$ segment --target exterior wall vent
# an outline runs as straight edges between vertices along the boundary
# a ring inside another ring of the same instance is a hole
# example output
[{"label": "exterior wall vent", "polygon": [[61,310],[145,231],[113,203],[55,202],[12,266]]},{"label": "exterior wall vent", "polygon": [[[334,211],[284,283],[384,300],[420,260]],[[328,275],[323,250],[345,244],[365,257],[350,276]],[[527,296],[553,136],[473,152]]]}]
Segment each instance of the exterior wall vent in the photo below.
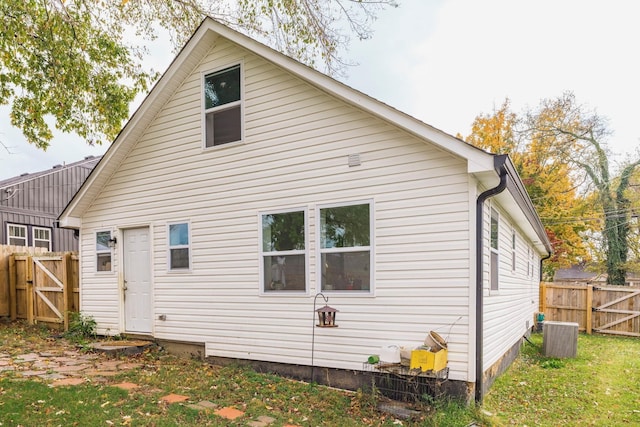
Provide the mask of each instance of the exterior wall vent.
[{"label": "exterior wall vent", "polygon": [[360,166],[361,164],[360,155],[359,153],[355,153],[353,154],[349,154],[348,157],[348,166],[351,167]]}]

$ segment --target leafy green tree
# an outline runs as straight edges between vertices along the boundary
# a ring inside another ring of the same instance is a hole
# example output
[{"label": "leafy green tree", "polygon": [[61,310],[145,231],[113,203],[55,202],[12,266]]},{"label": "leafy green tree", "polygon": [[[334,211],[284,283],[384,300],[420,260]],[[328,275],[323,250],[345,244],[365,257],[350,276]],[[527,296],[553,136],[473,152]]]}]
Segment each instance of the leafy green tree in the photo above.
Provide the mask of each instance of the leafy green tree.
[{"label": "leafy green tree", "polygon": [[558,98],[543,100],[539,108],[527,114],[525,131],[531,143],[544,147],[557,161],[571,166],[574,175],[578,182],[583,178],[587,189],[594,192],[603,220],[603,226],[601,230],[608,283],[615,285],[625,285],[627,259],[629,251],[629,239],[631,215],[631,206],[628,192],[632,175],[640,163],[640,159],[634,159],[621,166],[617,177],[613,172],[609,161],[610,155],[605,143],[611,133],[604,118],[592,111],[577,103],[573,93],[567,92]]},{"label": "leafy green tree", "polygon": [[544,146],[528,140],[522,130],[523,120],[511,110],[508,98],[498,109],[491,114],[477,116],[472,126],[471,134],[465,138],[467,142],[493,153],[500,154],[509,154],[542,220],[548,237],[553,247],[552,259],[545,263],[545,278],[550,279],[557,268],[566,267],[589,257],[581,236],[586,226],[585,222],[575,219],[585,215],[584,210],[586,206],[575,190],[576,186],[567,164],[559,161]]},{"label": "leafy green tree", "polygon": [[0,105],[11,105],[11,124],[21,129],[28,142],[46,150],[52,138],[52,126],[64,132],[74,132],[91,144],[99,144],[114,138],[129,113],[129,105],[138,93],[145,92],[159,75],[142,66],[146,52],[144,48],[131,43],[137,36],[149,39],[156,37],[158,28],[169,30],[175,47],[181,46],[206,15],[264,41],[279,50],[312,66],[323,67],[329,73],[339,72],[344,64],[338,54],[339,48],[347,43],[349,33],[362,39],[370,37],[370,22],[383,6],[396,6],[395,0],[237,0],[228,2],[212,0],[111,0],[97,2],[89,0],[1,0],[0,9],[3,24],[0,33]]}]

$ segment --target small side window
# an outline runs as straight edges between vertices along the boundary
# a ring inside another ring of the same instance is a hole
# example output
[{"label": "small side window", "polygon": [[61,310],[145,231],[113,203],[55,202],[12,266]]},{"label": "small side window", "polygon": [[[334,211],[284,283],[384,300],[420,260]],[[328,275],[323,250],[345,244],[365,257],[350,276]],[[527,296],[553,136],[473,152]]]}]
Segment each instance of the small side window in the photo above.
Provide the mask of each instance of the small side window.
[{"label": "small side window", "polygon": [[100,231],[96,233],[96,271],[101,272],[108,272],[112,271],[112,251],[109,245],[111,238],[111,231]]},{"label": "small side window", "polygon": [[189,223],[184,222],[182,223],[177,223],[169,224],[169,228],[168,232],[169,236],[169,270],[190,270],[190,242]]}]

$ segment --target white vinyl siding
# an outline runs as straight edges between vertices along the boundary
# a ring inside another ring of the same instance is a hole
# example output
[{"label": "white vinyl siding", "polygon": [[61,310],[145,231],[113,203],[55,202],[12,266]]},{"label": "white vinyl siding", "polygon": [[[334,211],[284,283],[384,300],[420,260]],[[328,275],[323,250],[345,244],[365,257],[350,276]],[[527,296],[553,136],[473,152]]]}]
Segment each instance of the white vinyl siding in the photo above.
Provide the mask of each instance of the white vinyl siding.
[{"label": "white vinyl siding", "polygon": [[[420,345],[430,330],[448,330],[450,378],[468,381],[469,317],[471,269],[469,207],[469,178],[466,162],[416,138],[291,76],[269,63],[220,39],[207,57],[185,79],[140,138],[83,217],[82,256],[85,261],[94,249],[87,232],[108,225],[119,229],[150,223],[152,234],[154,312],[166,314],[166,321],[153,323],[156,338],[206,343],[206,355],[310,365],[313,297],[319,290],[317,253],[309,250],[308,295],[275,294],[265,298],[260,292],[259,228],[255,221],[261,212],[275,212],[286,207],[306,208],[309,246],[317,247],[318,206],[373,199],[375,258],[372,268],[374,294],[331,296],[330,305],[340,310],[337,328],[315,330],[315,366],[359,370],[365,358],[390,341]],[[242,60],[244,68],[244,144],[229,144],[222,150],[203,150],[201,128],[201,75]],[[120,298],[112,280],[88,273],[83,262],[82,310],[96,315],[101,333],[119,333]],[[166,268],[167,220],[182,217],[190,218],[191,275],[172,275]],[[348,155],[359,152],[362,165],[349,168]]]},{"label": "white vinyl siding", "polygon": [[[534,326],[534,315],[539,309],[539,283],[537,278],[524,271],[513,271],[511,257],[500,257],[499,268],[500,291],[484,298],[484,352],[483,356],[484,370],[488,369],[502,357],[506,351],[519,342],[527,332],[529,327]],[[499,219],[499,247],[503,248],[512,246],[514,225],[504,211],[499,211],[497,215]],[[523,241],[516,245],[516,264],[526,266],[530,259],[530,254],[534,252],[530,244]],[[515,232],[518,237],[522,239],[522,233]],[[490,246],[488,235],[486,245]],[[494,204],[495,210],[500,209]],[[486,210],[489,217],[490,210]]]}]

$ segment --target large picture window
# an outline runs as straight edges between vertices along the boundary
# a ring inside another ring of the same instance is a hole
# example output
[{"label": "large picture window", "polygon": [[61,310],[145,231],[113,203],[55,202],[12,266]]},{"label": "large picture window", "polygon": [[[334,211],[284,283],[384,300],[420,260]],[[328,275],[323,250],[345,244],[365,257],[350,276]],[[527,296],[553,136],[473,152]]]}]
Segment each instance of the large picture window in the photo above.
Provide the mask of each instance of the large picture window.
[{"label": "large picture window", "polygon": [[186,270],[190,269],[190,242],[189,223],[185,222],[177,223],[169,224],[168,228],[169,236],[169,270]]},{"label": "large picture window", "polygon": [[7,224],[7,243],[10,245],[27,246],[27,227],[23,225]]},{"label": "large picture window", "polygon": [[96,271],[101,272],[107,272],[112,271],[112,251],[109,245],[109,241],[111,240],[111,231],[98,231],[96,234]]},{"label": "large picture window", "polygon": [[321,291],[371,291],[371,246],[372,224],[370,203],[324,207],[319,209],[320,229]]},{"label": "large picture window", "polygon": [[242,109],[240,64],[232,67],[206,75],[204,79],[205,138],[205,147],[211,147],[242,140]]},{"label": "large picture window", "polygon": [[261,245],[262,275],[263,279],[262,288],[265,293],[284,291],[305,292],[307,288],[306,216],[305,210],[276,213],[261,214]]}]

